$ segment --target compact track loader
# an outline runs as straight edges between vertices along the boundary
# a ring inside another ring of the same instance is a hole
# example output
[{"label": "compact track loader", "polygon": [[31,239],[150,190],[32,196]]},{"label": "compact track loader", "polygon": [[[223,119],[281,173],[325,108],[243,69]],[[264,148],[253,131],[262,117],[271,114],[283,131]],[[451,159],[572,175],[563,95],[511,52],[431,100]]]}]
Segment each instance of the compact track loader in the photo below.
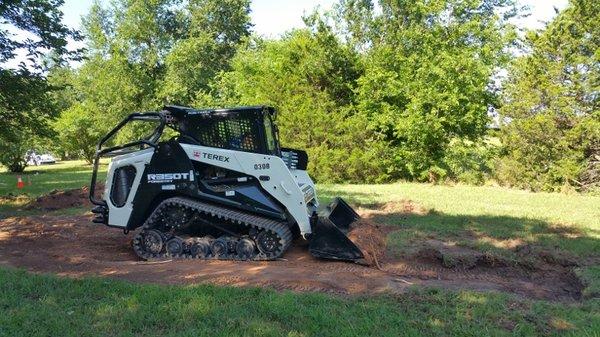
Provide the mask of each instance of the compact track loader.
[{"label": "compact track loader", "polygon": [[[308,241],[309,250],[315,257],[338,260],[355,261],[363,259],[363,253],[343,234],[359,216],[339,197],[318,214],[319,205],[313,182],[306,171],[308,159],[305,151],[279,147],[277,127],[274,123],[275,109],[264,106],[209,110],[199,110],[186,107],[166,106],[161,112],[131,113],[98,143],[90,187],[90,201],[97,206],[92,210],[96,215],[93,222],[128,231],[138,229],[133,239],[133,249],[141,259],[161,258],[235,259],[240,260],[272,260],[281,257],[290,246],[294,238],[300,236]],[[150,136],[130,143],[105,147],[123,127],[133,121],[156,123],[156,127]],[[97,198],[95,191],[99,162],[101,157],[112,157],[102,198]],[[168,140],[160,140],[166,127],[173,129],[175,136]]]}]

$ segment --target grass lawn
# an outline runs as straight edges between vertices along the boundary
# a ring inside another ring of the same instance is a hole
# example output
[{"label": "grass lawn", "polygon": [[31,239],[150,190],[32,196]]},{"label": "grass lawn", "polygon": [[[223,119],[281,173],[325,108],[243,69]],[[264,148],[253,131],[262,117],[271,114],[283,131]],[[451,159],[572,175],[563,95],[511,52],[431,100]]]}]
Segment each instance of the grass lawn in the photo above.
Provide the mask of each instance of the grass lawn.
[{"label": "grass lawn", "polygon": [[[0,216],[37,214],[40,211],[32,210],[25,210],[21,207],[40,195],[46,194],[53,190],[63,190],[80,188],[85,186],[89,186],[91,177],[92,166],[83,161],[64,161],[53,165],[33,166],[27,167],[24,173],[20,174],[9,173],[0,167]],[[103,182],[106,176],[107,162],[103,161],[99,166],[98,181]],[[74,214],[78,212],[82,212],[84,208],[75,208],[55,211],[54,214]],[[21,176],[25,185],[23,189],[17,189],[17,176]]]},{"label": "grass lawn", "polygon": [[497,187],[451,186],[443,186],[409,183],[399,183],[384,185],[320,185],[320,195],[328,199],[336,195],[340,195],[356,204],[368,207],[375,207],[391,202],[413,201],[424,210],[420,212],[408,214],[400,210],[396,213],[389,213],[375,218],[379,222],[403,229],[389,236],[388,244],[396,253],[401,254],[411,247],[412,243],[428,238],[456,241],[461,244],[510,256],[510,252],[506,248],[507,242],[511,240],[555,250],[559,250],[576,258],[600,258],[600,196],[572,195],[553,193],[534,193]]},{"label": "grass lawn", "polygon": [[[52,165],[32,166],[27,167],[24,173],[20,174],[8,173],[0,167],[0,196],[25,194],[26,196],[35,197],[49,192],[56,189],[61,190],[80,188],[84,186],[89,186],[92,170],[92,166],[83,161],[63,161]],[[103,181],[105,178],[107,165],[106,162],[102,162],[99,170],[98,181]],[[17,176],[21,176],[26,186],[21,190],[17,189]]]},{"label": "grass lawn", "polygon": [[[387,238],[391,254],[406,254],[423,240],[432,238],[449,241],[515,260],[519,259],[506,245],[510,240],[570,256],[581,265],[575,270],[587,287],[584,291],[585,300],[575,305],[525,300],[511,295],[416,288],[403,296],[359,297],[350,298],[318,294],[298,294],[260,289],[207,286],[171,286],[141,285],[105,279],[87,278],[77,280],[32,274],[8,268],[0,268],[0,336],[99,336],[112,335],[135,336],[200,336],[204,335],[297,336],[600,336],[600,270],[598,266],[600,255],[600,196],[533,193],[495,187],[445,186],[405,183],[383,185],[319,185],[318,190],[323,203],[339,194],[352,203],[372,208],[391,202],[410,200],[422,210],[416,213],[406,213],[400,209],[376,216],[376,221],[400,228]],[[80,188],[89,184],[91,168],[82,162],[66,162],[55,165],[28,169],[25,176],[33,182],[22,191],[15,190],[16,178],[12,174],[0,173],[0,214],[18,210],[23,203],[54,189]],[[100,180],[104,179],[106,167],[103,165]],[[20,192],[26,193],[23,198],[13,197]]]},{"label": "grass lawn", "polygon": [[173,286],[139,285],[105,279],[89,278],[78,280],[36,275],[10,269],[0,269],[0,336],[265,336],[532,336],[597,336],[600,329],[600,302],[589,301],[583,304],[566,306],[541,302],[518,301],[508,295],[465,292],[445,292],[433,289],[417,289],[398,297],[345,298],[321,294],[299,294],[252,288],[219,287],[202,285],[185,287]]},{"label": "grass lawn", "polygon": [[390,202],[400,202],[410,200],[423,209],[418,213],[394,212],[375,216],[375,221],[401,229],[388,236],[387,241],[390,253],[399,256],[411,254],[427,239],[449,241],[496,256],[507,262],[527,266],[534,266],[541,261],[536,253],[525,257],[515,252],[514,245],[530,246],[532,254],[544,250],[546,257],[566,260],[580,266],[575,270],[587,288],[582,292],[585,297],[600,297],[600,210],[600,196],[552,193],[535,193],[498,187],[446,186],[409,183],[398,183],[382,185],[320,185],[319,194],[325,201],[339,195],[358,205],[366,207],[377,207]]}]

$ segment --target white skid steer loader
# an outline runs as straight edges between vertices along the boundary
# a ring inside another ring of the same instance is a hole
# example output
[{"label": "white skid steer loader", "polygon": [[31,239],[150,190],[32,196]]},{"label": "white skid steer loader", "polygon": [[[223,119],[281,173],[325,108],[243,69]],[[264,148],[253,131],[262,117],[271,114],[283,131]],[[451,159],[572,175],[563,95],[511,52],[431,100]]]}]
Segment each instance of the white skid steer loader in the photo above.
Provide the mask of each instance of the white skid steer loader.
[{"label": "white skid steer loader", "polygon": [[[165,258],[231,259],[242,260],[271,260],[281,257],[291,244],[294,237],[300,236],[309,241],[309,251],[316,257],[336,260],[355,261],[362,259],[364,254],[343,234],[359,217],[350,206],[338,197],[323,211],[317,212],[319,205],[313,182],[306,171],[308,159],[305,151],[279,147],[277,127],[274,123],[275,109],[265,106],[209,110],[204,110],[175,106],[166,106],[161,112],[133,113],[120,123],[99,142],[90,187],[90,200],[94,204],[95,222],[128,231],[138,229],[133,239],[133,249],[142,259]],[[146,138],[125,144],[107,147],[117,132],[133,120],[157,123],[153,133]],[[99,161],[103,157],[112,157],[102,198],[97,198],[95,191]],[[166,127],[175,130],[177,135],[169,140],[159,141]]]}]

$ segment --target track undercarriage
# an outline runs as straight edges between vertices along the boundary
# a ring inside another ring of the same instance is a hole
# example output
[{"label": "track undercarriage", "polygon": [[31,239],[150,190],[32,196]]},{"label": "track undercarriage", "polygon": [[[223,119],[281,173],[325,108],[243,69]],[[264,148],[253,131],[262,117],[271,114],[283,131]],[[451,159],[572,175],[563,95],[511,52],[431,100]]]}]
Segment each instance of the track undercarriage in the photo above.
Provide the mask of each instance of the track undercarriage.
[{"label": "track undercarriage", "polygon": [[292,234],[286,223],[198,201],[185,198],[176,197],[165,200],[153,211],[144,224],[141,231],[134,236],[133,246],[137,255],[144,259],[161,258],[190,259],[251,260],[271,260],[279,258],[291,244]]}]

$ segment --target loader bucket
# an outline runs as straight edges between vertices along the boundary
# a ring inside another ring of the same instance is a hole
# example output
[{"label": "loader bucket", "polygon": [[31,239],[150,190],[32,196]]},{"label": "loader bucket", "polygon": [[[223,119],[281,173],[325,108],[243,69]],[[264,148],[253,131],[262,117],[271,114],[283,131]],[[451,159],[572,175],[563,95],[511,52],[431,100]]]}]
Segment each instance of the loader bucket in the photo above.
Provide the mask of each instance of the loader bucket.
[{"label": "loader bucket", "polygon": [[349,230],[350,224],[360,218],[360,216],[342,199],[337,197],[328,205],[325,211],[320,215],[327,218],[332,222],[340,229],[345,231]]},{"label": "loader bucket", "polygon": [[309,244],[309,250],[312,255],[319,258],[349,261],[355,261],[365,258],[360,249],[350,240],[346,236],[342,230],[347,231],[351,223],[360,218],[358,214],[345,202],[341,198],[336,198],[318,218],[313,225],[313,232]]}]

